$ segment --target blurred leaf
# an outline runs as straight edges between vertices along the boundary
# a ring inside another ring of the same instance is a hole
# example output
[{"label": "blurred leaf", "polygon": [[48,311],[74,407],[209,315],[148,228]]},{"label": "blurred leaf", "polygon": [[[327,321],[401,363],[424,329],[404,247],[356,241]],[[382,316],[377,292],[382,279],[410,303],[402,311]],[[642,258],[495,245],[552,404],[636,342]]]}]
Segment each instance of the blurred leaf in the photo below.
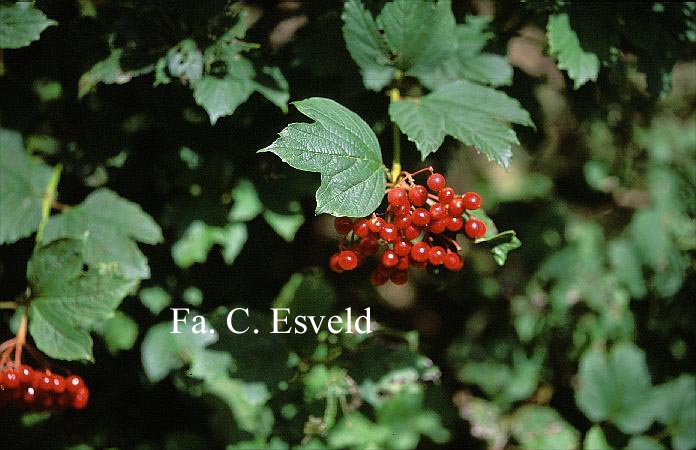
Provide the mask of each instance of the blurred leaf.
[{"label": "blurred leaf", "polygon": [[636,435],[637,436],[632,436],[627,445],[625,450],[665,450],[665,447],[660,443],[654,439],[648,436]]},{"label": "blurred leaf", "polygon": [[371,90],[378,91],[385,87],[392,79],[394,75],[394,68],[390,66],[389,53],[386,42],[380,32],[371,13],[367,11],[360,0],[350,0],[345,2],[342,17],[343,23],[343,34],[348,51],[361,70],[364,85]]},{"label": "blurred leaf", "polygon": [[171,301],[171,297],[168,292],[158,285],[154,287],[144,288],[140,290],[139,296],[142,304],[151,311],[153,315],[157,315],[170,305]]},{"label": "blurred leaf", "polygon": [[608,443],[602,429],[599,425],[595,425],[588,431],[585,437],[583,444],[583,450],[612,450],[612,447]]},{"label": "blurred leaf", "polygon": [[56,21],[48,19],[42,11],[34,7],[32,2],[16,2],[11,7],[0,3],[0,48],[9,48],[13,49],[27,46],[40,38],[40,35],[47,27],[57,25]]},{"label": "blurred leaf", "polygon": [[91,193],[81,204],[64,210],[61,214],[52,216],[45,229],[44,243],[60,238],[85,238],[84,254],[86,262],[92,265],[118,263],[118,269],[124,277],[131,279],[149,278],[150,270],[145,257],[138,248],[136,241],[151,244],[160,243],[163,238],[160,228],[154,220],[141,209],[139,205],[124,199],[106,188],[102,188]]},{"label": "blurred leaf", "polygon": [[584,51],[580,44],[577,36],[570,26],[570,22],[567,14],[563,13],[549,16],[547,31],[550,55],[557,57],[559,68],[568,72],[568,76],[574,81],[574,88],[578,89],[589,80],[596,81],[599,70],[599,60],[596,54]]},{"label": "blurred leaf", "polygon": [[263,216],[267,223],[273,228],[276,233],[284,239],[289,242],[293,241],[298,230],[304,224],[305,219],[303,214],[279,214],[269,210],[264,211]]},{"label": "blurred leaf", "polygon": [[270,393],[264,383],[247,383],[227,377],[219,377],[206,383],[205,388],[206,392],[215,395],[225,402],[233,413],[238,427],[243,430],[248,432],[257,437],[265,438],[270,435],[274,420],[272,411],[266,404],[271,397]]},{"label": "blurred leaf", "polygon": [[82,242],[68,239],[55,241],[41,248],[34,254],[27,267],[27,276],[32,294],[29,310],[29,329],[38,349],[52,358],[67,360],[92,360],[92,340],[89,334],[90,329],[113,316],[115,310],[124,298],[135,287],[136,281],[122,278],[106,268],[93,267],[86,273],[82,273]]},{"label": "blurred leaf", "polygon": [[218,244],[223,247],[223,257],[226,263],[231,265],[242,250],[248,238],[247,226],[242,223],[235,223],[229,224],[223,228],[210,226],[197,220],[190,224],[185,233],[172,247],[171,251],[173,259],[178,266],[185,269],[196,263],[204,263],[213,245]]},{"label": "blurred leaf", "polygon": [[500,449],[504,447],[508,439],[508,432],[501,416],[501,412],[498,406],[494,403],[475,397],[464,394],[456,401],[459,407],[461,417],[469,422],[471,426],[470,430],[472,436],[486,441],[490,449]]},{"label": "blurred leaf", "polygon": [[554,409],[545,406],[527,405],[517,410],[512,418],[511,430],[513,435],[524,449],[534,450],[543,449],[568,450],[577,449],[579,437],[577,431],[565,421],[561,417]]},{"label": "blurred leaf", "polygon": [[420,98],[406,99],[390,104],[389,113],[391,118],[416,145],[424,160],[430,153],[436,152],[442,144],[446,135],[451,135],[465,144],[473,146],[480,152],[484,153],[489,161],[494,161],[507,169],[512,157],[512,145],[520,143],[508,122],[529,126],[534,126],[529,115],[516,100],[499,91],[464,80],[460,80],[440,87],[431,93]]},{"label": "blurred leaf", "polygon": [[220,117],[231,115],[236,110],[238,106],[245,102],[254,91],[254,87],[252,81],[253,73],[253,69],[248,61],[240,60],[249,67],[245,72],[237,71],[241,76],[228,75],[223,78],[219,78],[211,75],[204,75],[200,80],[195,83],[193,93],[196,103],[203,107],[209,115],[211,125],[214,125]]},{"label": "blurred leaf", "polygon": [[294,123],[285,128],[275,142],[258,152],[273,152],[293,168],[322,174],[322,184],[316,195],[317,203],[316,214],[327,213],[337,216],[362,217],[374,211],[384,196],[385,173],[379,144],[373,131],[358,115],[332,100],[321,98],[312,98],[293,103],[299,111],[317,121],[311,124]]},{"label": "blurred leaf", "polygon": [[110,353],[116,353],[119,351],[132,349],[138,337],[138,325],[131,317],[120,311],[116,311],[113,317],[107,320],[102,327],[101,332]]},{"label": "blurred leaf", "polygon": [[154,70],[154,66],[150,65],[138,69],[130,70],[124,70],[121,66],[122,49],[115,49],[108,57],[103,60],[96,63],[89,71],[84,73],[80,78],[78,82],[78,98],[82,98],[100,83],[108,84],[124,84],[129,82],[134,78],[150,72]]},{"label": "blurred leaf", "polygon": [[44,193],[51,178],[51,168],[42,163],[33,162],[24,148],[21,135],[17,132],[1,128],[0,133],[0,244],[12,243],[21,238],[31,235],[37,228],[41,219],[41,208]]},{"label": "blurred leaf", "polygon": [[672,447],[676,450],[688,450],[696,447],[696,376],[684,374],[673,380],[655,387],[654,395],[657,405],[657,420],[668,427],[671,433],[671,439]]},{"label": "blurred leaf", "polygon": [[[179,333],[173,333],[173,322],[165,322],[152,326],[146,333],[141,346],[141,359],[145,374],[151,383],[156,383],[164,379],[174,370],[193,363],[199,358],[207,358],[206,353],[212,351],[205,348],[209,345],[218,341],[218,333],[192,333],[193,326],[192,321],[195,310],[188,313],[187,324],[178,324]],[[208,323],[207,330],[213,329]],[[181,318],[185,312],[181,312],[179,317]]]},{"label": "blurred leaf", "polygon": [[275,66],[266,66],[262,68],[261,72],[256,74],[256,78],[253,84],[256,91],[279,108],[286,114],[288,110],[287,104],[290,97],[289,86],[287,81],[279,68]]},{"label": "blurred leaf", "polygon": [[488,238],[484,237],[485,240],[479,240],[476,242],[484,242],[491,247],[491,252],[496,263],[501,266],[504,265],[507,258],[507,255],[510,251],[521,247],[522,243],[517,237],[514,231],[509,230]]},{"label": "blurred leaf", "polygon": [[185,289],[182,295],[184,302],[193,306],[200,306],[203,302],[203,294],[201,290],[194,286],[190,286]]},{"label": "blurred leaf", "polygon": [[592,420],[596,422],[608,420],[615,424],[621,431],[627,434],[639,433],[647,430],[655,419],[655,413],[650,378],[643,351],[631,343],[615,344],[610,354],[594,350],[587,351],[581,358],[578,376],[579,387],[576,391],[576,402],[579,408]]}]

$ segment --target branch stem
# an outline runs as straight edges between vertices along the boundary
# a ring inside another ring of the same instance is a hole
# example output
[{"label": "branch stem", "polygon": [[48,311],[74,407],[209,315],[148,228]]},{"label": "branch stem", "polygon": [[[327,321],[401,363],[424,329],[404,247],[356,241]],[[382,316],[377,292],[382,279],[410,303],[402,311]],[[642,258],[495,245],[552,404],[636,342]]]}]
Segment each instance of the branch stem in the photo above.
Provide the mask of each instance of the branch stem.
[{"label": "branch stem", "polygon": [[[396,122],[392,122],[393,146],[393,159],[391,171],[391,180],[395,185],[401,173],[401,133]],[[390,101],[392,103],[400,101],[401,97],[399,89],[395,87],[389,91]]]},{"label": "branch stem", "polygon": [[0,309],[10,309],[12,310],[17,309],[17,303],[13,301],[0,301]]}]

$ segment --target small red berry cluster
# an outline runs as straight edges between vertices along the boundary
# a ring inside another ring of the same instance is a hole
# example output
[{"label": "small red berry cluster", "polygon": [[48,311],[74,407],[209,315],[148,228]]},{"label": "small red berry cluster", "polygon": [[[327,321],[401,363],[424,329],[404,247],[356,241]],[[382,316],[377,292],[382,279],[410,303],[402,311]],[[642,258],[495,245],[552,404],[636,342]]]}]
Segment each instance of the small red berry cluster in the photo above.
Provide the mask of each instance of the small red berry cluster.
[{"label": "small red berry cluster", "polygon": [[76,375],[71,375],[66,377],[53,373],[49,370],[36,370],[27,365],[22,365],[16,368],[8,364],[0,373],[0,408],[7,406],[12,406],[22,409],[28,409],[40,411],[73,409],[80,410],[86,407],[89,399],[89,390],[82,378]]},{"label": "small red berry cluster", "polygon": [[[404,173],[398,183],[388,184],[386,220],[374,213],[369,217],[354,220],[346,217],[337,217],[334,222],[335,230],[345,237],[339,246],[339,251],[331,256],[329,263],[331,269],[336,272],[350,271],[361,265],[367,256],[375,255],[384,246],[377,268],[372,272],[371,281],[373,285],[381,285],[390,280],[398,286],[407,282],[409,267],[424,268],[428,266],[443,266],[452,271],[459,271],[463,266],[463,260],[457,252],[461,249],[456,240],[456,234],[462,230],[471,240],[485,236],[486,226],[484,222],[469,215],[466,211],[477,210],[481,205],[481,197],[475,192],[468,192],[458,197],[453,188],[447,187],[445,177],[427,168],[412,174]],[[413,177],[425,171],[431,172],[425,186],[416,184]]]}]

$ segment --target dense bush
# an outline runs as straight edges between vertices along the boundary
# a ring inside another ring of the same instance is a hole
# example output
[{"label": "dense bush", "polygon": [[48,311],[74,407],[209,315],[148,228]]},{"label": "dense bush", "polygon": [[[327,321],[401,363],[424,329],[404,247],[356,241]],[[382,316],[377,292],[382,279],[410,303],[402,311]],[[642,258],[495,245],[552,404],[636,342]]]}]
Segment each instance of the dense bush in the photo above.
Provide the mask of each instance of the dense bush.
[{"label": "dense bush", "polygon": [[[83,0],[0,3],[0,338],[2,448],[49,448],[408,449],[412,448],[639,449],[696,448],[695,306],[696,194],[696,80],[694,3],[533,1],[527,2],[396,0],[299,1],[145,0],[140,2]],[[477,191],[484,208],[464,213],[464,220],[481,219],[487,226],[483,237],[445,242],[464,258],[461,272],[433,265],[373,288],[373,260],[340,275],[328,269],[340,239],[331,216],[365,217],[386,211],[385,189],[426,167],[423,183],[431,166],[459,193]],[[272,306],[315,317],[371,309],[373,334],[272,334]],[[23,397],[14,399],[13,375],[19,357],[36,369],[81,376],[89,388],[89,404],[24,386]],[[249,308],[248,326],[261,332],[238,335],[227,331],[226,315],[235,308]],[[173,307],[190,309],[180,334],[172,334]],[[195,333],[194,314],[200,314],[214,333]]]}]

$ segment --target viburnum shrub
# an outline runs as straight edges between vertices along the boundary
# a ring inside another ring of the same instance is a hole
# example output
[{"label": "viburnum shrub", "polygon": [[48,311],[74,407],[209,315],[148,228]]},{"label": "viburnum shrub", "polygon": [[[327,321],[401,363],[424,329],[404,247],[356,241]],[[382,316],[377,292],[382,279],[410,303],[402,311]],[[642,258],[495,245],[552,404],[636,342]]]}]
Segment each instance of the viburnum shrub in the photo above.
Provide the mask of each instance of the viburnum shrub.
[{"label": "viburnum shrub", "polygon": [[[388,205],[383,213],[374,212],[369,216],[355,220],[345,217],[335,217],[334,228],[343,238],[339,245],[339,251],[330,257],[329,266],[335,272],[349,271],[361,266],[368,257],[377,255],[378,263],[371,276],[372,285],[381,285],[390,280],[397,285],[404,284],[408,279],[408,267],[423,269],[429,266],[442,266],[451,271],[460,271],[464,263],[460,255],[461,247],[455,236],[463,231],[470,240],[481,239],[486,233],[486,224],[466,212],[479,209],[482,199],[477,192],[467,192],[461,196],[457,195],[453,188],[447,187],[445,177],[429,168],[412,173],[401,172],[395,183],[386,183]],[[417,184],[414,177],[423,173],[429,173],[425,185]]]}]

